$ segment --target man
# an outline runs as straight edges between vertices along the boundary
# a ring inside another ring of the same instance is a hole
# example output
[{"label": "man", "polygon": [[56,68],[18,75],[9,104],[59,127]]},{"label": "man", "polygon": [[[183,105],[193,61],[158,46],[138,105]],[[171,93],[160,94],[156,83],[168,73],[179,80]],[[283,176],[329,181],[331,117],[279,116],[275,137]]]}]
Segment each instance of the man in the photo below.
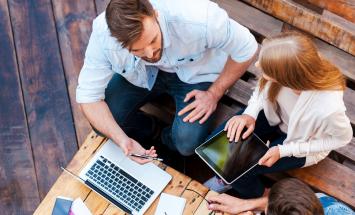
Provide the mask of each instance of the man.
[{"label": "man", "polygon": [[323,215],[321,214],[330,215],[338,215],[336,214],[348,215],[355,214],[351,209],[333,198],[320,193],[315,194],[308,186],[299,180],[294,178],[282,180],[274,184],[270,190],[268,197],[263,197],[255,199],[241,199],[224,194],[209,197],[207,200],[212,203],[208,207],[210,210],[219,211],[231,214],[238,214],[249,215],[254,213],[251,211],[263,211],[268,215],[282,215],[286,214],[299,215]]},{"label": "man", "polygon": [[[161,135],[163,144],[185,156],[193,154],[194,150],[206,137],[213,114],[219,100],[228,88],[240,78],[252,61],[257,49],[257,44],[254,38],[247,29],[229,18],[226,12],[220,8],[215,3],[205,0],[166,0],[162,1],[134,0],[112,0],[107,7],[106,12],[98,16],[93,23],[93,29],[87,49],[84,64],[79,77],[79,84],[77,88],[77,101],[91,124],[95,129],[118,144],[126,154],[133,153],[148,153],[155,154],[154,148],[146,152],[137,141],[142,141],[156,134],[157,130],[153,119],[137,109],[145,103],[163,93],[168,93],[173,97],[176,105],[176,114],[172,126],[164,129]],[[139,163],[145,160],[134,158]]]}]

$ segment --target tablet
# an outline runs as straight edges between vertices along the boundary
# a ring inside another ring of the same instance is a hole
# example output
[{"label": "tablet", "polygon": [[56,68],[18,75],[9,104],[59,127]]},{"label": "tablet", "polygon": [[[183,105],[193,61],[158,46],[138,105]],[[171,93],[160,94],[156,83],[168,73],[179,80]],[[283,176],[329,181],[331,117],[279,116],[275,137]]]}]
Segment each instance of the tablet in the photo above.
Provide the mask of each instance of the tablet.
[{"label": "tablet", "polygon": [[232,183],[256,166],[259,160],[268,150],[268,146],[253,132],[247,139],[236,142],[229,142],[229,139],[227,137],[227,132],[222,130],[214,136],[209,139],[201,145],[195,149],[196,154],[198,154],[202,159],[225,183],[230,184]]}]

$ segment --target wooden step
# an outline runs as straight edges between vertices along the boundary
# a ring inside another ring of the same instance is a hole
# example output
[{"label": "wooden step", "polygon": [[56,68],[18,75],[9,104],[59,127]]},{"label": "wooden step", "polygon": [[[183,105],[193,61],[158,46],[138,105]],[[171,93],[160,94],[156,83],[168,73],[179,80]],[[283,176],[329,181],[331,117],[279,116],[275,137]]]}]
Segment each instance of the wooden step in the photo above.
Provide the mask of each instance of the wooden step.
[{"label": "wooden step", "polygon": [[338,25],[316,13],[290,0],[241,0],[278,18],[319,38],[355,56],[355,35],[351,30]]},{"label": "wooden step", "polygon": [[[232,0],[219,0],[215,2],[217,2],[219,6],[227,11],[230,17],[246,27],[256,34],[265,37],[270,37],[279,34],[283,31],[288,30],[296,30],[301,31],[295,27],[277,19],[272,16],[265,13],[251,6],[239,1]],[[355,57],[352,55],[338,48],[320,40],[321,39],[313,38],[313,40],[322,55],[338,67],[349,80],[355,82],[355,72],[353,68],[355,68]],[[255,70],[252,64],[251,69]]]},{"label": "wooden step", "polygon": [[298,178],[303,181],[315,188],[332,196],[354,207],[355,205],[355,171],[328,158],[326,158],[315,165],[305,168],[288,171],[288,174],[294,177]]}]

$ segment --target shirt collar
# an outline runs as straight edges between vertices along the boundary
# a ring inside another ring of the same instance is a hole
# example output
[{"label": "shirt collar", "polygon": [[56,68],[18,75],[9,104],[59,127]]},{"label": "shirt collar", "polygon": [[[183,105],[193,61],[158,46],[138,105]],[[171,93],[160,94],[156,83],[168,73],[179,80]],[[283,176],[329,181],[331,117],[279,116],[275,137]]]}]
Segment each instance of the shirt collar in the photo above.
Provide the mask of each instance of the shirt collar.
[{"label": "shirt collar", "polygon": [[170,46],[171,44],[170,38],[168,33],[167,24],[164,13],[162,12],[164,11],[159,11],[158,18],[158,23],[159,23],[162,34],[163,42],[163,47],[164,49]]}]

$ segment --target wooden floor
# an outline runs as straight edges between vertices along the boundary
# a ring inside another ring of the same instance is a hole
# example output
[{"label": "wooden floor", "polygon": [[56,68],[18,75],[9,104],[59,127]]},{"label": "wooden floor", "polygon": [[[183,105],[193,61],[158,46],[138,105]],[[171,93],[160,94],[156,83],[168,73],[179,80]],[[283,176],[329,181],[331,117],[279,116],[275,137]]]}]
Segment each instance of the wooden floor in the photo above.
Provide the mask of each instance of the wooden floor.
[{"label": "wooden floor", "polygon": [[1,88],[0,95],[0,214],[32,214],[35,209],[46,194],[61,172],[59,166],[66,166],[78,149],[79,143],[82,143],[89,132],[90,128],[82,116],[75,102],[75,89],[79,72],[82,65],[86,46],[91,32],[92,20],[103,11],[107,1],[101,0],[78,0],[74,1],[66,0],[0,0],[0,84]]},{"label": "wooden floor", "polygon": [[[91,31],[92,20],[104,10],[108,0],[0,0],[0,100],[0,214],[32,214],[61,172],[60,166],[66,166],[85,139],[90,130],[90,126],[82,115],[75,102],[75,91],[78,75],[82,65],[86,47]],[[317,40],[321,51],[333,61],[340,65],[344,72],[351,81],[355,80],[353,71],[355,47],[338,44],[321,33],[317,32],[320,38],[329,43],[338,46],[341,50]],[[239,16],[240,23],[257,32],[265,30],[264,36],[268,36],[287,28],[287,24],[277,19],[272,19],[268,16],[265,20],[271,28],[265,27],[263,23],[256,19],[255,24],[248,17]],[[233,9],[230,14],[237,17],[242,14],[239,1],[217,0],[220,4]],[[259,1],[242,0],[248,4],[257,5]],[[256,14],[261,12],[248,6],[251,10],[248,14]],[[346,96],[352,105],[354,101],[351,96]],[[350,113],[353,124],[355,115]],[[278,17],[283,20],[289,17]],[[342,50],[352,54],[344,54]],[[353,16],[348,19],[354,21]],[[353,87],[355,82],[350,82]],[[343,35],[348,36],[347,31]]]}]

